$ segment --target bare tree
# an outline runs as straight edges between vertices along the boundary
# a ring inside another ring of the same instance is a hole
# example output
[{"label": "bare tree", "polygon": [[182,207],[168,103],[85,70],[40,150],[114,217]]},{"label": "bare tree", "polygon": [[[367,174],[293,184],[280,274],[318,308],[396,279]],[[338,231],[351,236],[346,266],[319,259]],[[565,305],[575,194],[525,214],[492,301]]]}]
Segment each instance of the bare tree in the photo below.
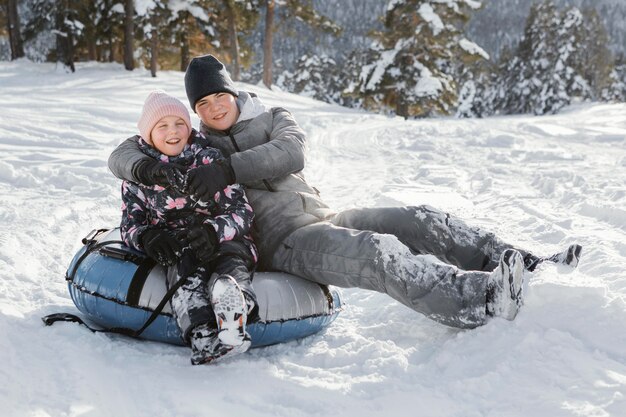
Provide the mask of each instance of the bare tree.
[{"label": "bare tree", "polygon": [[125,16],[124,25],[125,29],[124,34],[124,63],[126,70],[132,71],[134,68],[134,46],[133,48],[134,40],[134,0],[125,0]]},{"label": "bare tree", "polygon": [[71,28],[68,26],[69,0],[61,0],[57,2],[56,21],[56,48],[57,62],[61,63],[73,72],[75,72],[73,44],[73,36]]},{"label": "bare tree", "polygon": [[228,32],[230,48],[230,52],[232,61],[231,74],[234,81],[240,81],[240,75],[239,46],[237,34],[236,14],[233,0],[224,0],[224,4],[226,8],[228,24]]},{"label": "bare tree", "polygon": [[152,27],[151,31],[150,48],[150,69],[152,77],[156,77],[157,70],[158,64],[158,19],[155,11],[150,17]]},{"label": "bare tree", "polygon": [[275,5],[275,0],[266,0],[266,11],[265,26],[263,48],[263,83],[267,88],[271,88],[272,82],[272,69],[273,59],[272,55],[273,41],[273,25]]},{"label": "bare tree", "polygon": [[23,57],[24,57],[23,43],[20,31],[20,22],[17,5],[18,0],[7,0],[6,4],[7,12],[7,22],[11,52],[11,61]]}]

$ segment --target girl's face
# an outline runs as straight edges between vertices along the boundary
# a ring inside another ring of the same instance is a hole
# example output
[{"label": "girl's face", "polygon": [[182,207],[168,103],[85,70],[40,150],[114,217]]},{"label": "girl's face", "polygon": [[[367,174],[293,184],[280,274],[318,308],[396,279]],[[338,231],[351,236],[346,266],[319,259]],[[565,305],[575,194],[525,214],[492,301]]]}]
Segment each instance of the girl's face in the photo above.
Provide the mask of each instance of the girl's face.
[{"label": "girl's face", "polygon": [[168,156],[178,156],[183,150],[188,141],[190,134],[189,128],[183,119],[177,116],[166,116],[159,120],[152,130],[150,136],[154,147],[162,153]]},{"label": "girl's face", "polygon": [[198,115],[204,124],[211,129],[223,131],[230,129],[236,122],[239,116],[239,110],[237,106],[235,96],[228,93],[221,92],[206,96],[198,101],[195,106],[195,110]]}]

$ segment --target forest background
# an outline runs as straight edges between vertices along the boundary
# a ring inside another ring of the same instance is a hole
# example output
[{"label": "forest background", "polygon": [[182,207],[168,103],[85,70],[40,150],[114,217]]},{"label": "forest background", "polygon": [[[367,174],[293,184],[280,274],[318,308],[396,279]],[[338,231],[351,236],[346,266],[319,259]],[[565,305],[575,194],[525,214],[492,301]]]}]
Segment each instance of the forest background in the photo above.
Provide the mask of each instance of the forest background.
[{"label": "forest background", "polygon": [[60,69],[73,72],[77,61],[121,62],[128,71],[148,67],[154,77],[161,70],[185,70],[191,57],[212,52],[226,63],[235,80],[258,83],[341,105],[410,118],[443,115],[481,117],[497,114],[551,114],[576,101],[626,102],[626,3],[622,0],[559,0],[540,2],[529,0],[345,0],[341,1],[321,0],[0,0],[0,60],[23,59],[58,62]]}]

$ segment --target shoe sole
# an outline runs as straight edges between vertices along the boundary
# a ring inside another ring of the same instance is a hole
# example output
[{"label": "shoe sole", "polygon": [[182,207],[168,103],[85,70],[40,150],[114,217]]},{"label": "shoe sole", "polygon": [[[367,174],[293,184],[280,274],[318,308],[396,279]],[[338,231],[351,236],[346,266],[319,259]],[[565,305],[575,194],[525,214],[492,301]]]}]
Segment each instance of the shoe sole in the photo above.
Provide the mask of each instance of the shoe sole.
[{"label": "shoe sole", "polygon": [[582,246],[581,246],[577,244],[572,244],[568,249],[566,257],[566,261],[567,265],[569,265],[575,268],[577,267],[579,262],[582,250]]},{"label": "shoe sole", "polygon": [[501,257],[500,266],[506,290],[506,299],[509,301],[505,312],[504,317],[510,320],[514,319],[523,303],[523,291],[524,269],[524,263],[523,258],[518,251],[509,249],[504,252]]},{"label": "shoe sole", "polygon": [[218,339],[225,345],[236,347],[244,344],[246,334],[245,330],[246,324],[246,316],[245,301],[243,293],[236,281],[231,276],[225,276],[217,279],[213,285],[211,292],[211,301],[216,319],[218,328]]}]

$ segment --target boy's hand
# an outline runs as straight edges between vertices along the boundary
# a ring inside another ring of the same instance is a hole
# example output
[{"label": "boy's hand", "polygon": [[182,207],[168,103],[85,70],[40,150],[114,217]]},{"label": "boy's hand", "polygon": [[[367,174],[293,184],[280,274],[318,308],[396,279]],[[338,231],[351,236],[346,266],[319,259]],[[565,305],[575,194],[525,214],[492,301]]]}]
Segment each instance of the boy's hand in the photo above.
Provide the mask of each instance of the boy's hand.
[{"label": "boy's hand", "polygon": [[182,250],[181,246],[178,240],[171,234],[167,230],[158,228],[152,228],[143,232],[140,237],[142,246],[146,254],[160,264],[164,266],[169,266],[173,265],[177,262]]},{"label": "boy's hand", "polygon": [[210,261],[212,256],[217,250],[219,244],[219,240],[215,231],[211,225],[193,225],[182,232],[179,236],[182,240],[184,245],[191,247],[197,259],[200,263],[204,263]]},{"label": "boy's hand", "polygon": [[173,187],[179,191],[183,191],[185,180],[185,168],[177,164],[160,162],[152,159],[146,159],[138,162],[133,169],[134,176],[144,185],[159,185],[166,188],[169,187]]},{"label": "boy's hand", "polygon": [[197,168],[188,171],[187,184],[187,191],[202,201],[209,201],[213,199],[216,193],[223,190],[229,185],[235,183],[235,175],[229,160],[225,159],[213,163],[209,165],[203,165]]}]

